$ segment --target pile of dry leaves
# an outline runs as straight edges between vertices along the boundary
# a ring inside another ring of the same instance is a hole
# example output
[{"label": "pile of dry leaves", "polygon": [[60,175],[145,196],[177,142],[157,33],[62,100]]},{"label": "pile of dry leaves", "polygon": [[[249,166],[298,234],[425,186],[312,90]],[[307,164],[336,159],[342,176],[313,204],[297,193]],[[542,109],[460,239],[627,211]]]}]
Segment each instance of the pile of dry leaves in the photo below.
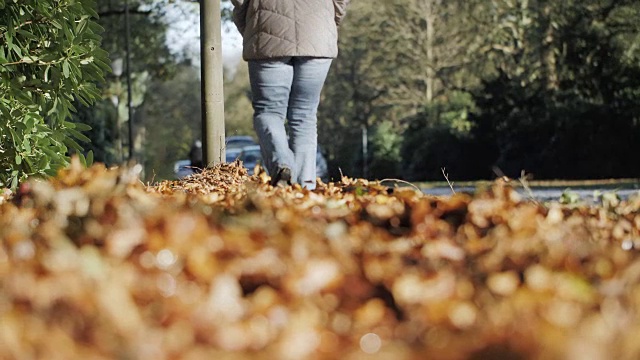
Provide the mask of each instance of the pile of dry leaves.
[{"label": "pile of dry leaves", "polygon": [[599,207],[543,205],[524,200],[507,184],[500,182],[481,194],[434,198],[407,188],[392,189],[370,182],[345,178],[339,183],[321,184],[312,192],[295,187],[272,188],[265,173],[249,177],[239,163],[221,165],[183,180],[146,186],[138,180],[135,168],[117,170],[96,166],[86,170],[76,163],[53,180],[27,182],[14,194],[0,194],[0,358],[5,359],[399,359],[639,359],[640,353],[640,198]]}]

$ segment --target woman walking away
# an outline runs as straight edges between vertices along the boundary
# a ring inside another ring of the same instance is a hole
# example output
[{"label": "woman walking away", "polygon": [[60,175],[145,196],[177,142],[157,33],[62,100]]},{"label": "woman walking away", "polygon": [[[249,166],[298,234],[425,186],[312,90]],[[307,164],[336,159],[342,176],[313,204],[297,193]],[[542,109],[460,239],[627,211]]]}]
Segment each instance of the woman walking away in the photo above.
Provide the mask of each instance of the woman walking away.
[{"label": "woman walking away", "polygon": [[[314,189],[316,184],[317,114],[321,91],[332,61],[338,55],[338,27],[344,16],[349,0],[232,0],[234,21],[243,37],[243,58],[248,62],[254,113],[253,124],[259,140],[264,164],[272,178],[272,186],[298,183],[308,189]],[[285,119],[288,120],[289,137],[285,128]]]}]

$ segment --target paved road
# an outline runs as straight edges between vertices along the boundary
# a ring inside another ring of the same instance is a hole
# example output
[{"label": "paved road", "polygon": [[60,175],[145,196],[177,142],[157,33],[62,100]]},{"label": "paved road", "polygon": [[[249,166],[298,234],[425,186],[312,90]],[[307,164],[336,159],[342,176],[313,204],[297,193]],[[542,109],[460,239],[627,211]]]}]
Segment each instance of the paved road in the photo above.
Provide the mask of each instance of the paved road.
[{"label": "paved road", "polygon": [[[626,199],[633,195],[640,195],[640,189],[623,189],[615,190],[603,188],[601,189],[590,187],[592,188],[570,188],[570,191],[577,194],[583,201],[589,202],[593,202],[597,199],[594,198],[594,193],[598,191],[602,194],[608,192],[616,192],[621,198]],[[539,201],[546,201],[559,200],[563,193],[568,188],[554,188],[551,187],[547,188],[533,188],[532,191],[535,199]],[[423,193],[440,196],[452,195],[452,190],[448,187],[436,187],[432,188],[422,189]],[[460,193],[464,192],[475,193],[475,187],[454,187],[455,191]],[[529,196],[523,189],[519,188],[516,190],[527,199]]]}]

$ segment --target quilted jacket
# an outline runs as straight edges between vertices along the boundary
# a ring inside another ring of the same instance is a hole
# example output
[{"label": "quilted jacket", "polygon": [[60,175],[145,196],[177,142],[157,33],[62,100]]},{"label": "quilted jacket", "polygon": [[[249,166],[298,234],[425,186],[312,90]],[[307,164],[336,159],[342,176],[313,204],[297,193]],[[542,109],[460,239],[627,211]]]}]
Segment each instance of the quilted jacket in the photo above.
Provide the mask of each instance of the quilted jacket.
[{"label": "quilted jacket", "polygon": [[334,58],[338,55],[337,34],[337,29],[344,16],[349,0],[231,0],[234,6],[233,18],[236,25],[243,38],[243,59],[248,60],[254,60],[293,56],[300,56]]}]

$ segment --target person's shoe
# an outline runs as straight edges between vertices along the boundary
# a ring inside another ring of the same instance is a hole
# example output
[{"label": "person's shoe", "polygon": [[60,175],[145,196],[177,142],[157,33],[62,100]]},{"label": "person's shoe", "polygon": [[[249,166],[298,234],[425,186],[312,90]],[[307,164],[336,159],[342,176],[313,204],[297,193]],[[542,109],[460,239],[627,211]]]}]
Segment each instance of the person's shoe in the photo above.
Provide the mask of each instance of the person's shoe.
[{"label": "person's shoe", "polygon": [[287,167],[283,167],[278,170],[278,171],[276,175],[272,178],[271,183],[272,186],[278,186],[283,187],[292,185],[291,184],[291,180],[292,176],[291,173],[291,169]]}]

